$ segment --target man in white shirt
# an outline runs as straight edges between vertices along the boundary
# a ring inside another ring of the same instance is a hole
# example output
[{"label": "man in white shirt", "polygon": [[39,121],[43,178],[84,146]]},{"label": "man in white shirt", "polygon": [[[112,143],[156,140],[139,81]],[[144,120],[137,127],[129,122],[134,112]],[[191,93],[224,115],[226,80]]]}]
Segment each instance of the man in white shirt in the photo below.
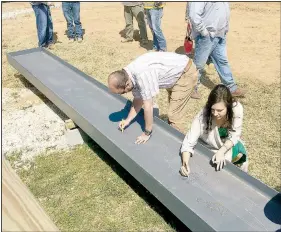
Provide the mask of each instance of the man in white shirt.
[{"label": "man in white shirt", "polygon": [[168,111],[169,124],[180,131],[184,122],[184,115],[186,111],[186,106],[195,85],[196,85],[198,73],[192,60],[185,55],[182,55],[170,52],[162,52],[160,53],[147,53],[137,58],[121,70],[116,71],[110,74],[108,78],[108,86],[111,92],[119,94],[123,94],[132,91],[134,98],[133,103],[127,118],[123,121],[119,123],[119,128],[122,130],[129,125],[139,112],[143,106],[144,110],[145,130],[143,134],[137,138],[136,142],[137,144],[144,143],[150,138],[152,132],[153,120],[153,98],[158,94],[160,89],[167,89],[169,98],[168,100],[169,104]]}]

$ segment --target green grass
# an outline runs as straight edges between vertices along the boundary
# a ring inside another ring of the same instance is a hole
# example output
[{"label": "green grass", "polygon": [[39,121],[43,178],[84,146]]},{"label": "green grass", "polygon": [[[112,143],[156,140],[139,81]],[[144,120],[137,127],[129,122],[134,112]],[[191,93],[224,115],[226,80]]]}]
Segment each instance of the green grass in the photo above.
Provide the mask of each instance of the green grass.
[{"label": "green grass", "polygon": [[[85,144],[77,147],[69,152],[56,152],[48,155],[44,154],[37,156],[29,165],[29,169],[18,168],[18,173],[23,181],[39,201],[41,205],[61,231],[107,231],[111,230],[132,231],[148,230],[153,231],[175,231],[181,228],[185,228],[181,222],[177,219],[155,198],[115,161],[97,145],[92,142],[89,146]],[[16,154],[8,157],[11,164],[15,169],[15,163],[19,162],[20,156]]]}]

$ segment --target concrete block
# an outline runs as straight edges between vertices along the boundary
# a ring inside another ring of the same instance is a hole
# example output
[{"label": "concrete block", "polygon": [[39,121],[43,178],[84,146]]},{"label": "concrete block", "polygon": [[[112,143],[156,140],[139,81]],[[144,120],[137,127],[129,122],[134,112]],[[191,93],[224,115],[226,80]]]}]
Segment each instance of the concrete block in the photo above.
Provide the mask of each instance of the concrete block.
[{"label": "concrete block", "polygon": [[71,146],[80,145],[86,142],[86,143],[90,141],[91,139],[83,130],[79,128],[74,128],[76,129],[67,129],[66,134],[66,136],[67,144]]}]

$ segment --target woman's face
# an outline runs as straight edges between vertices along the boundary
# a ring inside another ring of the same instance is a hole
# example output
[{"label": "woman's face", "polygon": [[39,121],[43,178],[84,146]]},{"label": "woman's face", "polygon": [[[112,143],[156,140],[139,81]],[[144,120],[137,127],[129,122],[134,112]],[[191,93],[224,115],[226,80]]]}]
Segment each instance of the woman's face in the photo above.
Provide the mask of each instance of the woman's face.
[{"label": "woman's face", "polygon": [[225,118],[227,113],[227,109],[225,104],[224,102],[220,102],[215,104],[211,107],[211,112],[214,118],[216,118],[218,120]]}]

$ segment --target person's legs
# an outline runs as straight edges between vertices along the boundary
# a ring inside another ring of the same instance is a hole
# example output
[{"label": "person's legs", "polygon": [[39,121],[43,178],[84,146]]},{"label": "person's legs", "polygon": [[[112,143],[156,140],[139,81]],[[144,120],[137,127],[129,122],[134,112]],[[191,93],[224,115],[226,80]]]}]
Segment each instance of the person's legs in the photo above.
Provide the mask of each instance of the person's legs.
[{"label": "person's legs", "polygon": [[73,2],[72,10],[73,12],[73,16],[75,28],[75,30],[77,38],[82,38],[83,34],[82,27],[82,25],[80,21],[80,2]]},{"label": "person's legs", "polygon": [[195,65],[199,72],[197,84],[195,88],[195,93],[191,94],[193,95],[192,97],[197,99],[201,97],[200,96],[198,92],[198,87],[200,83],[201,77],[202,77],[204,73],[204,69],[205,65],[208,60],[211,53],[214,47],[217,42],[215,38],[211,38],[210,36],[202,36],[200,35],[195,38],[195,42],[194,61]]},{"label": "person's legs", "polygon": [[51,7],[47,6],[47,44],[49,45],[54,43],[53,30],[53,24],[51,14],[50,8]]},{"label": "person's legs", "polygon": [[64,16],[67,22],[67,30],[68,38],[70,39],[74,39],[75,37],[73,21],[73,17],[72,6],[73,3],[69,2],[62,2],[62,7]]},{"label": "person's legs", "polygon": [[232,92],[236,91],[237,87],[236,83],[234,81],[230,67],[228,61],[226,51],[226,40],[222,38],[217,38],[220,40],[219,41],[214,49],[211,54],[211,58],[213,62],[218,73],[222,83],[227,86],[230,90]]},{"label": "person's legs", "polygon": [[126,42],[129,41],[133,41],[133,30],[134,32],[133,25],[133,14],[130,6],[124,6],[124,16],[126,24],[125,31],[125,38],[126,36],[125,40],[122,41]]},{"label": "person's legs", "polygon": [[151,9],[146,9],[145,12],[146,12],[147,22],[151,31],[153,38],[153,50],[157,51],[159,50],[159,46],[157,41],[156,36],[153,30],[152,23],[151,13]]},{"label": "person's legs", "polygon": [[38,40],[39,40],[38,45],[39,47],[43,47],[47,46],[47,40],[46,36],[47,32],[47,14],[48,14],[47,10],[47,6],[43,4],[38,4],[40,5],[32,5],[32,7],[35,13],[36,21],[37,32]]},{"label": "person's legs", "polygon": [[163,15],[163,8],[158,8],[160,9],[151,9],[150,12],[151,17],[152,29],[155,35],[155,38],[157,42],[159,51],[165,51],[167,50],[166,41],[161,28],[161,19]]},{"label": "person's legs", "polygon": [[183,132],[184,125],[185,123],[184,118],[187,108],[187,103],[191,96],[191,94],[197,81],[198,73],[196,67],[192,62],[192,64],[188,71],[182,75],[178,81],[176,83],[171,89],[168,89],[169,105],[168,112],[169,124],[180,131]]},{"label": "person's legs", "polygon": [[141,42],[146,42],[146,44],[148,40],[147,36],[147,32],[146,25],[144,17],[144,9],[143,5],[139,5],[131,7],[133,15],[136,19],[138,23],[138,25],[140,32],[140,38]]}]

